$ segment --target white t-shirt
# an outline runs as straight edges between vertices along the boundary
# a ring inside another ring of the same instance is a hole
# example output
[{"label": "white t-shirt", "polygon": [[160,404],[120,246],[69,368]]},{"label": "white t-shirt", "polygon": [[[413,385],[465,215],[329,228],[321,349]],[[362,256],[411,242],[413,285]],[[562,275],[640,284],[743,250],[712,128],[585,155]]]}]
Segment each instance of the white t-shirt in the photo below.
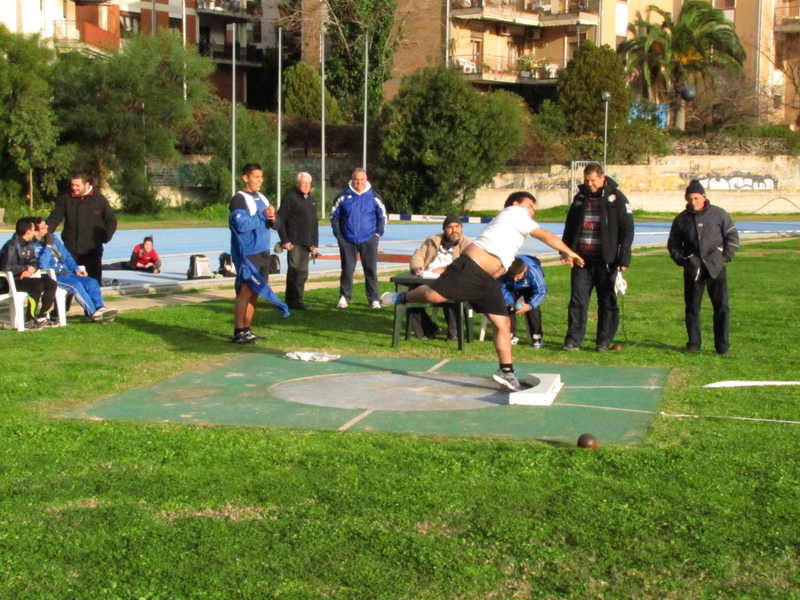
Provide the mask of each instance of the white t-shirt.
[{"label": "white t-shirt", "polygon": [[473,243],[487,252],[499,258],[503,266],[507,270],[513,261],[516,254],[532,231],[539,228],[538,224],[530,217],[527,210],[520,206],[511,206],[506,208],[483,229]]}]

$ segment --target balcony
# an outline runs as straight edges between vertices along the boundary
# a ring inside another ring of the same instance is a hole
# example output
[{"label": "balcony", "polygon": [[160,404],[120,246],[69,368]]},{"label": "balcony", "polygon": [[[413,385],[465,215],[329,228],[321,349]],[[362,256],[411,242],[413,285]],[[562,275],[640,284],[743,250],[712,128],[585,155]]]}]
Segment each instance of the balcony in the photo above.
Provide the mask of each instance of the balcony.
[{"label": "balcony", "polygon": [[120,44],[120,37],[117,35],[100,28],[87,22],[76,23],[76,21],[62,20],[55,20],[54,25],[54,39],[57,44],[86,50],[88,46],[92,46],[94,50],[109,51],[118,48]]},{"label": "balcony", "polygon": [[226,20],[249,21],[261,16],[262,12],[262,3],[248,0],[196,0],[196,12],[200,18],[205,16],[218,17],[222,17]]},{"label": "balcony", "polygon": [[[234,46],[231,44],[215,44],[205,43],[201,41],[198,46],[200,55],[211,58],[214,62],[228,64],[232,63]],[[257,67],[262,65],[264,57],[263,50],[258,48],[236,44],[236,57],[237,65],[252,66]]]},{"label": "balcony", "polygon": [[780,32],[793,33],[800,32],[800,2],[789,5],[776,6],[774,14],[774,30]]},{"label": "balcony", "polygon": [[599,21],[599,0],[451,0],[452,18],[485,20],[531,26],[597,25]]},{"label": "balcony", "polygon": [[453,55],[453,68],[463,73],[467,81],[488,84],[526,84],[553,83],[557,80],[559,71],[563,69],[566,61],[542,59],[537,60],[526,57],[522,59],[510,60],[506,57],[485,55],[478,59],[470,55]]}]

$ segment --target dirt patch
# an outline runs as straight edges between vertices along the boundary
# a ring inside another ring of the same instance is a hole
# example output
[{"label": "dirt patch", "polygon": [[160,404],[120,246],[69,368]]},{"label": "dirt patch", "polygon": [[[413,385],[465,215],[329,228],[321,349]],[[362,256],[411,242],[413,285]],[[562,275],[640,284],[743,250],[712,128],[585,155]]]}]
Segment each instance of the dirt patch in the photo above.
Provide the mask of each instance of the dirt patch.
[{"label": "dirt patch", "polygon": [[161,511],[155,514],[156,518],[162,519],[172,522],[181,519],[200,517],[233,521],[234,522],[260,520],[267,519],[272,520],[276,520],[277,516],[273,514],[277,509],[274,507],[264,508],[248,506],[242,507],[233,506],[229,503],[217,509],[207,508],[200,510],[187,508],[168,511]]}]

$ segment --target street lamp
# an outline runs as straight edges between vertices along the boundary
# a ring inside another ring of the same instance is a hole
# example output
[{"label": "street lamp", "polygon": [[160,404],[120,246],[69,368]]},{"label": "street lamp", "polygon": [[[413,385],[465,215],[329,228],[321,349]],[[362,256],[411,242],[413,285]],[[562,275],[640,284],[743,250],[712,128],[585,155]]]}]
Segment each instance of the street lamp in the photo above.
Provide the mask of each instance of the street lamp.
[{"label": "street lamp", "polygon": [[602,94],[602,98],[605,104],[605,112],[604,133],[603,156],[603,170],[605,171],[606,166],[607,152],[607,139],[608,117],[608,107],[609,101],[611,97],[611,93],[605,90]]}]

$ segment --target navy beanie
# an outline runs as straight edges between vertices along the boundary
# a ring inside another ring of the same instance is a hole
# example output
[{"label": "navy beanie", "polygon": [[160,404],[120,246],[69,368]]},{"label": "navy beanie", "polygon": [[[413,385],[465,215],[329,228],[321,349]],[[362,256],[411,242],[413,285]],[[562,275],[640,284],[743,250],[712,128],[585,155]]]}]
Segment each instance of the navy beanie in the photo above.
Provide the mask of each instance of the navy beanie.
[{"label": "navy beanie", "polygon": [[443,223],[443,229],[447,227],[449,224],[456,223],[461,223],[461,219],[456,215],[452,214],[448,214],[445,218],[444,222]]},{"label": "navy beanie", "polygon": [[686,188],[685,193],[686,198],[693,193],[697,193],[705,196],[705,190],[701,183],[697,179],[693,179]]}]

